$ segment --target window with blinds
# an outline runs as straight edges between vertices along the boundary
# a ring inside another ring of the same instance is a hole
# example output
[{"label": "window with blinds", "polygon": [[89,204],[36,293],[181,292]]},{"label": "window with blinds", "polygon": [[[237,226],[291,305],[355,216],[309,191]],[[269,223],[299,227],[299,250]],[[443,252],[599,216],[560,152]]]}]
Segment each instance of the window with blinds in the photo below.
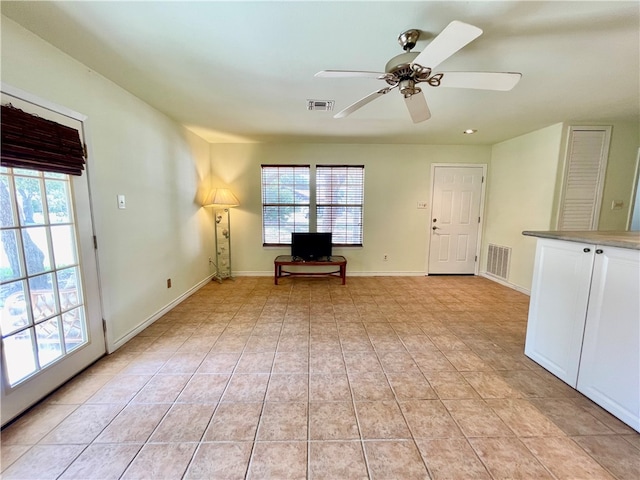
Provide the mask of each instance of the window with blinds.
[{"label": "window with blinds", "polygon": [[310,165],[261,165],[263,222],[263,246],[290,245],[292,232],[307,232],[332,233],[333,245],[362,246],[363,239],[364,165],[318,165],[313,172]]},{"label": "window with blinds", "polygon": [[309,232],[310,192],[310,165],[262,165],[261,169],[262,185],[263,231],[263,244],[267,246],[274,245],[291,244],[291,232]]},{"label": "window with blinds", "polygon": [[319,165],[316,169],[316,220],[318,232],[331,232],[333,243],[339,245],[362,245],[363,229],[364,170],[364,166],[342,165]]}]

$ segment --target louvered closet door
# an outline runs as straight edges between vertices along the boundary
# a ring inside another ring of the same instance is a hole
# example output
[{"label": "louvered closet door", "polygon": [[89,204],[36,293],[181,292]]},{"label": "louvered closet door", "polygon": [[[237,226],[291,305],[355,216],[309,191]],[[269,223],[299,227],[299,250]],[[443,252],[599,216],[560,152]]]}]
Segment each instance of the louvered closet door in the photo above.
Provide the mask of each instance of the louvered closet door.
[{"label": "louvered closet door", "polygon": [[559,230],[597,230],[610,138],[611,127],[570,127],[563,188],[558,225]]}]

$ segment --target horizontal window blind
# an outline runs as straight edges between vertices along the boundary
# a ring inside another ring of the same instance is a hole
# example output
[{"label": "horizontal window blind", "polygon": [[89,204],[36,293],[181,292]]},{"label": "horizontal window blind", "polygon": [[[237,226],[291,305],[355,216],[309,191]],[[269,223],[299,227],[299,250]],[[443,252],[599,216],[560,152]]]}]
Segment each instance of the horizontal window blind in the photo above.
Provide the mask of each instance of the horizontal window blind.
[{"label": "horizontal window blind", "polygon": [[316,171],[316,204],[317,232],[331,232],[333,243],[339,245],[362,245],[363,233],[364,170],[364,166],[342,165],[318,165]]},{"label": "horizontal window blind", "polygon": [[2,166],[74,175],[81,175],[85,166],[84,150],[78,131],[73,128],[25,112],[10,105],[1,105],[1,148],[0,157]]},{"label": "horizontal window blind", "polygon": [[309,232],[310,185],[310,165],[261,165],[262,187],[263,227],[263,245],[272,245],[291,244],[291,232]]}]

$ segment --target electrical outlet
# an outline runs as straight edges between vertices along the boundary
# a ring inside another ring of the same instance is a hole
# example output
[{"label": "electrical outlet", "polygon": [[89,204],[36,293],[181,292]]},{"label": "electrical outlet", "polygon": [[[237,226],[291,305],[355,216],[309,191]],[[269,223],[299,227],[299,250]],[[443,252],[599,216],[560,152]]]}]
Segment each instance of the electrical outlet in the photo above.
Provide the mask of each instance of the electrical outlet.
[{"label": "electrical outlet", "polygon": [[212,265],[213,264],[212,257],[209,257],[209,265]]},{"label": "electrical outlet", "polygon": [[167,288],[171,288],[172,284],[171,283],[171,279],[169,279],[171,278],[167,279]]},{"label": "electrical outlet", "polygon": [[388,261],[388,254],[384,254],[383,257],[383,261]]}]

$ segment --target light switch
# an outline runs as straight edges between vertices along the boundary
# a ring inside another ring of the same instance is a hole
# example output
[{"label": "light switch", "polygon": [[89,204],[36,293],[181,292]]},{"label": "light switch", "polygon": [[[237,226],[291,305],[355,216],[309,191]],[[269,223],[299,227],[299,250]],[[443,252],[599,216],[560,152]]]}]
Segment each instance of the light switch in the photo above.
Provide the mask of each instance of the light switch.
[{"label": "light switch", "polygon": [[427,202],[417,202],[417,208],[420,209],[426,209],[427,207]]},{"label": "light switch", "polygon": [[613,200],[611,206],[611,210],[617,210],[622,209],[624,205],[624,201],[622,200]]},{"label": "light switch", "polygon": [[126,208],[125,195],[117,195],[117,201],[119,210],[120,209],[124,209]]}]

